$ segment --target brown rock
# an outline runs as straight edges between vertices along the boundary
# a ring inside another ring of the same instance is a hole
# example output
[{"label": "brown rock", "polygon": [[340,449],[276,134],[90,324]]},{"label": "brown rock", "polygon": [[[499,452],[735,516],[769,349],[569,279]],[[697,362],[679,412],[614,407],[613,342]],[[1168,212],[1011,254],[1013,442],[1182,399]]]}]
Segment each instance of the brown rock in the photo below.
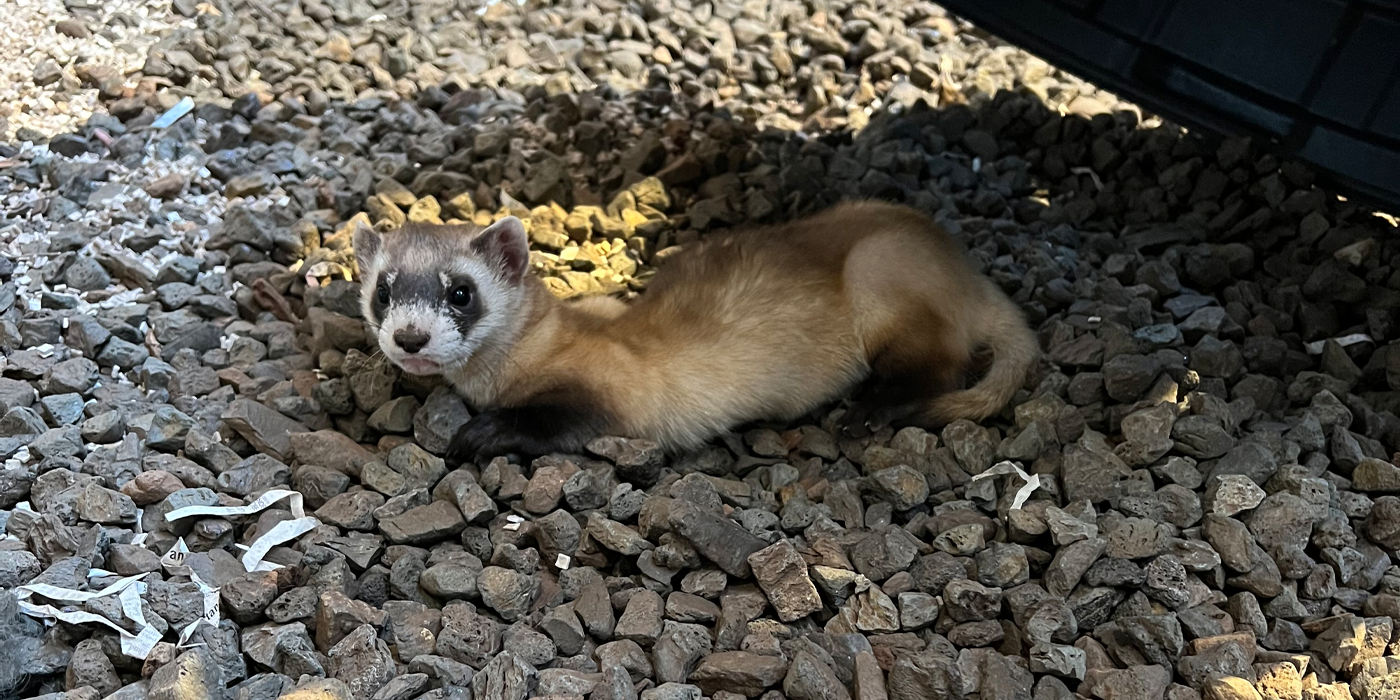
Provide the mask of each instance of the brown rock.
[{"label": "brown rock", "polygon": [[742,651],[713,653],[703,659],[692,673],[689,680],[709,695],[724,691],[736,693],[749,697],[757,697],[767,689],[783,681],[787,672],[787,663],[781,658],[761,655]]},{"label": "brown rock", "polygon": [[663,631],[662,600],[658,594],[649,590],[640,590],[633,594],[615,628],[615,637],[622,639],[629,639],[644,647],[649,647],[655,643]]},{"label": "brown rock", "polygon": [[885,685],[884,674],[874,654],[868,651],[858,651],[855,657],[854,676],[855,700],[888,700],[889,697]]},{"label": "brown rock", "polygon": [[172,199],[178,196],[184,189],[186,185],[184,176],[178,173],[173,173],[147,183],[143,190],[150,196],[157,199]]},{"label": "brown rock", "polygon": [[818,592],[809,575],[806,563],[789,540],[783,540],[749,555],[747,559],[760,586],[783,622],[793,622],[821,609],[822,605]]},{"label": "brown rock", "polygon": [[1205,700],[1262,700],[1261,696],[1249,681],[1242,678],[1230,676],[1214,677],[1208,680],[1204,688],[1204,694]]},{"label": "brown rock", "polygon": [[314,431],[291,435],[290,445],[293,455],[301,464],[312,464],[335,469],[355,478],[359,478],[361,468],[367,463],[376,459],[376,455],[371,451],[340,432],[328,430]]},{"label": "brown rock", "polygon": [[523,496],[523,506],[529,512],[539,514],[547,513],[557,508],[561,498],[565,482],[578,471],[578,467],[570,462],[558,460],[558,462],[537,467],[527,486]]},{"label": "brown rock", "polygon": [[143,506],[158,502],[175,492],[186,487],[180,479],[170,472],[160,470],[144,471],[122,486],[120,491],[132,499],[136,505]]},{"label": "brown rock", "polygon": [[448,501],[436,501],[430,504],[411,509],[403,514],[380,522],[380,528],[393,544],[429,544],[460,534],[466,527],[466,522],[458,508]]}]

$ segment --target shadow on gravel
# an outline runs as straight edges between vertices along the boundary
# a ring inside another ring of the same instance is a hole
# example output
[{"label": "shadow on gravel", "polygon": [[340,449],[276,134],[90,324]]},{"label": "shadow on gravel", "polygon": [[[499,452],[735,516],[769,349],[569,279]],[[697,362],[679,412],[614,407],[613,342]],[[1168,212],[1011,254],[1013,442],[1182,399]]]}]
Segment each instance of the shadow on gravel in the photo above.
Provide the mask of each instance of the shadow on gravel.
[{"label": "shadow on gravel", "polygon": [[[621,95],[607,88],[584,94],[457,89],[450,84],[397,103],[368,99],[308,115],[306,104],[286,99],[263,106],[250,93],[227,108],[209,104],[158,135],[142,128],[158,116],[151,109],[95,118],[76,139],[134,168],[149,156],[176,158],[199,147],[208,153],[208,183],[236,200],[208,243],[234,265],[245,264],[242,283],[268,276],[298,319],[304,316],[302,280],[261,265],[267,250],[278,263],[331,272],[353,266],[345,222],[364,211],[370,224],[389,229],[407,220],[483,219],[507,209],[531,219],[538,266],[562,295],[640,290],[657,255],[717,228],[785,220],[851,197],[905,202],[930,213],[968,246],[981,267],[1022,303],[1054,360],[1064,370],[1097,371],[1117,355],[1149,356],[1158,350],[1197,351],[1211,364],[1200,385],[1231,401],[1248,394],[1259,410],[1283,409],[1296,374],[1318,369],[1318,359],[1341,364],[1324,384],[1335,393],[1361,392],[1381,410],[1400,407],[1385,365],[1400,297],[1392,219],[1317,188],[1306,165],[1279,161],[1245,141],[1201,136],[1082,97],[1057,112],[1032,91],[1002,92],[979,103],[930,108],[922,99],[892,104],[868,117],[831,108],[808,115],[804,124],[770,115],[762,129],[721,109],[694,108],[667,87]],[[10,172],[18,180],[46,178],[65,196],[34,204],[59,219],[101,187],[104,166],[55,162]],[[246,288],[234,297],[246,317],[268,309]],[[248,204],[278,188],[288,195],[272,205]],[[1351,338],[1323,352],[1315,344],[1330,338]],[[158,238],[165,223],[151,218],[148,238]]]}]

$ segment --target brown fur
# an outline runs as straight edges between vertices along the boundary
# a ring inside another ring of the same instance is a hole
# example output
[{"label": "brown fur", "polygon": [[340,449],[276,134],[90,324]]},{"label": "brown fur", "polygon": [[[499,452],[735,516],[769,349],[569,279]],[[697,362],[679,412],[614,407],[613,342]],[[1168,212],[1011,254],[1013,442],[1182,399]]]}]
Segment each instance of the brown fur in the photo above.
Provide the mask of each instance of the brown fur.
[{"label": "brown fur", "polygon": [[[969,265],[961,248],[922,214],[905,207],[880,203],[849,203],[789,224],[718,234],[667,262],[641,298],[629,304],[608,300],[559,303],[534,276],[525,275],[514,333],[446,374],[468,398],[484,406],[511,408],[547,401],[586,401],[606,433],[653,439],[670,448],[689,448],[748,420],[794,418],[843,395],[868,378],[872,380],[851,411],[856,434],[867,420],[935,425],[961,418],[981,420],[1001,410],[1023,382],[1040,349],[1013,301]],[[984,379],[970,389],[958,389],[978,347],[989,346],[994,359]]]}]

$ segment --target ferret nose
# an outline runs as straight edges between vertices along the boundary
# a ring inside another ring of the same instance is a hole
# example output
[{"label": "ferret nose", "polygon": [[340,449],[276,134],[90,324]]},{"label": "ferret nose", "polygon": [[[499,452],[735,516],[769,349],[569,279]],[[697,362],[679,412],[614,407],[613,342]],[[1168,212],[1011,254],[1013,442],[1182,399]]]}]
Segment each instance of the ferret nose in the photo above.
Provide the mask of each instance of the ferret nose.
[{"label": "ferret nose", "polygon": [[426,346],[430,340],[430,335],[415,328],[404,328],[396,331],[393,335],[393,339],[396,345],[406,352],[412,354],[416,353]]}]

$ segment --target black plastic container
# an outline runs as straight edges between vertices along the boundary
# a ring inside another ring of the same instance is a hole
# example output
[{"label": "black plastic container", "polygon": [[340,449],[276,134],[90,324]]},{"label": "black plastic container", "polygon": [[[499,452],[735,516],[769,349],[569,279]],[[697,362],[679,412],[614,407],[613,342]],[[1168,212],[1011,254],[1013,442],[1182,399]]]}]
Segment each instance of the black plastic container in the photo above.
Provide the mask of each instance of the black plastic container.
[{"label": "black plastic container", "polygon": [[1270,142],[1277,154],[1311,163],[1336,188],[1400,210],[1400,0],[1343,1],[1339,0],[939,0],[949,11],[1102,87],[1118,93],[1184,125],[1228,135],[1248,135]]}]

